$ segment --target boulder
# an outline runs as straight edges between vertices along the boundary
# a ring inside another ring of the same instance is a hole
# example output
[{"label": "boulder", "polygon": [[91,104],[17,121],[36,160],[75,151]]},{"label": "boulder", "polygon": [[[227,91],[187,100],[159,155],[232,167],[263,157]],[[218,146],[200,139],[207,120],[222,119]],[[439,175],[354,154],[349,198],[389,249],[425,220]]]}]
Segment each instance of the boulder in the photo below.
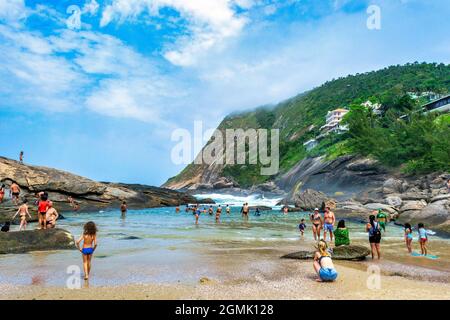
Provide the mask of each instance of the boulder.
[{"label": "boulder", "polygon": [[324,202],[328,200],[328,197],[323,193],[322,192],[311,189],[307,189],[304,191],[294,195],[294,200],[295,206],[304,210],[313,210],[316,208],[320,208],[322,207]]},{"label": "boulder", "polygon": [[23,253],[33,251],[64,250],[62,249],[75,249],[75,242],[71,233],[62,229],[54,228],[56,229],[40,230],[31,230],[11,232],[0,232],[0,254]]},{"label": "boulder", "polygon": [[258,207],[259,211],[271,211],[272,209],[272,207],[266,206],[249,206],[249,209],[252,210],[256,210]]},{"label": "boulder", "polygon": [[392,193],[399,193],[403,192],[403,181],[399,179],[392,178],[388,178],[383,184],[383,193],[387,194]]},{"label": "boulder", "polygon": [[331,210],[335,210],[337,206],[336,200],[332,199],[329,199],[325,200],[322,204],[321,209],[324,210],[325,210],[326,207],[330,208]]},{"label": "boulder", "polygon": [[356,201],[352,200],[348,200],[348,201],[337,202],[337,207],[335,211],[336,216],[339,218],[358,218],[365,221],[368,218],[372,211],[364,206],[360,203]]},{"label": "boulder", "polygon": [[414,211],[421,210],[427,206],[427,202],[424,200],[417,200],[415,201],[405,201],[403,202],[401,207],[400,208],[400,212],[409,211],[413,210]]},{"label": "boulder", "polygon": [[397,210],[393,207],[392,206],[380,203],[367,203],[369,204],[365,204],[364,207],[370,210],[376,210],[380,209],[394,215],[395,214],[397,214]]},{"label": "boulder", "polygon": [[398,220],[399,223],[404,223],[408,222],[414,225],[420,222],[424,223],[429,227],[443,224],[447,223],[450,218],[450,202],[446,200],[441,200],[430,204],[426,206],[420,210],[411,210],[402,212],[399,217]]},{"label": "boulder", "polygon": [[[0,182],[5,183],[8,187],[15,181],[21,188],[21,198],[29,201],[30,210],[36,207],[31,204],[36,200],[35,193],[39,191],[48,191],[49,199],[54,202],[54,207],[60,212],[71,211],[73,210],[68,201],[69,195],[79,204],[80,211],[98,211],[111,208],[118,208],[123,200],[126,200],[130,208],[143,208],[169,206],[196,202],[196,198],[186,193],[168,189],[136,184],[127,184],[98,182],[63,171],[45,167],[23,164],[0,156]],[[5,219],[11,212],[12,203],[8,198],[4,203],[0,204],[0,218]]]},{"label": "boulder", "polygon": [[[370,250],[364,246],[354,245],[346,245],[342,246],[336,247],[332,250],[332,259],[339,260],[344,260],[359,261],[363,260],[370,254]],[[294,253],[288,254],[281,257],[287,259],[298,259],[302,260],[309,259],[314,259],[314,252],[310,251],[300,251]]]},{"label": "boulder", "polygon": [[431,198],[430,202],[433,203],[437,201],[446,200],[450,200],[450,193],[446,193],[448,194],[441,194],[434,196],[436,197]]},{"label": "boulder", "polygon": [[394,207],[400,207],[402,204],[402,199],[397,195],[388,195],[384,200],[387,205]]}]

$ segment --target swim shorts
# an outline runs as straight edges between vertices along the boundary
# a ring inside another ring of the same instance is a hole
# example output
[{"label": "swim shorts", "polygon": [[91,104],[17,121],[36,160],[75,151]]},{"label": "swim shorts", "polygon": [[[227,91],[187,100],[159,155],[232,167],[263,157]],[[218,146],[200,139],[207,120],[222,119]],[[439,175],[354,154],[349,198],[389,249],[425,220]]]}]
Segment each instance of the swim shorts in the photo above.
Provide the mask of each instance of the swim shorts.
[{"label": "swim shorts", "polygon": [[327,231],[333,232],[333,225],[331,224],[325,223],[324,225],[324,229],[325,233]]},{"label": "swim shorts", "polygon": [[338,274],[335,269],[329,268],[321,268],[319,271],[319,276],[322,281],[330,282],[336,280]]}]

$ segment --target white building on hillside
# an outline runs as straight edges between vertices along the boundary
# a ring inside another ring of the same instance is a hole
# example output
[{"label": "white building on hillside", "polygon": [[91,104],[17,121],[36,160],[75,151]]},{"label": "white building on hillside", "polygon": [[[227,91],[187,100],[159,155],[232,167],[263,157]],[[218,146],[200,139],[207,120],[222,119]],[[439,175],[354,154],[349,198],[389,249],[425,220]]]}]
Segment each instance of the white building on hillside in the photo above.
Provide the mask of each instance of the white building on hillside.
[{"label": "white building on hillside", "polygon": [[333,132],[340,133],[343,131],[347,131],[349,126],[339,125],[342,120],[344,116],[349,110],[341,108],[340,108],[328,112],[326,116],[326,124],[319,129],[322,131],[322,134],[327,134]]},{"label": "white building on hillside", "polygon": [[381,112],[382,105],[379,103],[373,103],[369,100],[361,104],[363,106],[367,108],[372,109],[375,114],[380,115],[382,111]]}]

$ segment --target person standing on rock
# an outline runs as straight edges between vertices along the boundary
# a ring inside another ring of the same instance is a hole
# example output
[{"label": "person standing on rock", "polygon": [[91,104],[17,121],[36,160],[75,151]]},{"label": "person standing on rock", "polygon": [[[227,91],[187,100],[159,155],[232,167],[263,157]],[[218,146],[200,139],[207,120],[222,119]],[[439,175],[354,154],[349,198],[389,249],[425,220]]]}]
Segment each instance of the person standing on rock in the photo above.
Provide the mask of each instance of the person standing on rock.
[{"label": "person standing on rock", "polygon": [[21,190],[18,184],[14,182],[13,182],[10,187],[10,196],[15,205],[18,205],[19,201],[19,198]]},{"label": "person standing on rock", "polygon": [[372,215],[369,217],[369,221],[366,226],[366,232],[368,232],[369,236],[369,241],[371,248],[371,255],[373,260],[374,258],[374,254],[376,251],[378,259],[382,258],[380,252],[381,232],[379,223],[375,221],[375,215]]},{"label": "person standing on rock", "polygon": [[0,187],[0,205],[3,201],[3,200],[5,192],[5,184],[2,184]]},{"label": "person standing on rock", "polygon": [[24,153],[25,152],[21,151],[19,156],[19,160],[22,165],[23,163]]},{"label": "person standing on rock", "polygon": [[312,224],[312,228],[314,240],[316,241],[320,240],[320,233],[322,228],[323,222],[321,215],[318,208],[315,208],[314,213],[310,215],[310,219]]},{"label": "person standing on rock", "polygon": [[23,202],[23,203],[19,208],[15,214],[12,218],[13,221],[18,214],[20,217],[20,222],[19,231],[24,230],[26,230],[27,224],[26,215],[28,215],[30,219],[32,218],[28,210],[27,200],[25,199]]},{"label": "person standing on rock", "polygon": [[379,210],[374,212],[377,213],[376,217],[381,229],[384,231],[382,232],[386,232],[386,224],[388,221],[388,216],[384,211],[383,213],[382,209],[377,209]]},{"label": "person standing on rock", "polygon": [[333,240],[333,236],[335,221],[335,217],[334,212],[331,211],[329,207],[327,207],[325,208],[324,219],[324,240],[326,241],[327,232],[329,232],[330,236],[330,242],[334,241]]},{"label": "person standing on rock", "polygon": [[46,193],[42,193],[40,197],[40,199],[38,203],[38,217],[39,229],[44,229],[44,231],[47,227],[47,211],[49,208],[49,202]]}]

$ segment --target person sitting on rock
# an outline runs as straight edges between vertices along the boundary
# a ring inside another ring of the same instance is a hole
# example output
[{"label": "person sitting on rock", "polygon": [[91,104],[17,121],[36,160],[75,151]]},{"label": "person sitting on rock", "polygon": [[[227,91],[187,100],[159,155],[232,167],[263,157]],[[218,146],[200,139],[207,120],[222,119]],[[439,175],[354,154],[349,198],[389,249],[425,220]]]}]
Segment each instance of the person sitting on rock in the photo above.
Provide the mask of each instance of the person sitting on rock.
[{"label": "person sitting on rock", "polygon": [[1,232],[9,232],[10,228],[10,222],[8,221],[9,222],[5,222],[3,226],[1,228]]},{"label": "person sitting on rock", "polygon": [[55,228],[57,219],[58,219],[59,215],[57,211],[53,206],[53,202],[51,201],[49,201],[48,206],[49,207],[47,211],[46,216],[47,228]]},{"label": "person sitting on rock", "polygon": [[338,223],[337,228],[335,231],[334,236],[335,234],[335,245],[336,247],[344,245],[350,245],[349,231],[346,227],[345,224],[345,220],[340,220]]},{"label": "person sitting on rock", "polygon": [[313,265],[316,272],[319,277],[316,281],[321,282],[330,282],[335,281],[338,275],[333,263],[330,255],[326,248],[328,248],[327,244],[323,239],[318,242],[317,252],[315,252]]}]

